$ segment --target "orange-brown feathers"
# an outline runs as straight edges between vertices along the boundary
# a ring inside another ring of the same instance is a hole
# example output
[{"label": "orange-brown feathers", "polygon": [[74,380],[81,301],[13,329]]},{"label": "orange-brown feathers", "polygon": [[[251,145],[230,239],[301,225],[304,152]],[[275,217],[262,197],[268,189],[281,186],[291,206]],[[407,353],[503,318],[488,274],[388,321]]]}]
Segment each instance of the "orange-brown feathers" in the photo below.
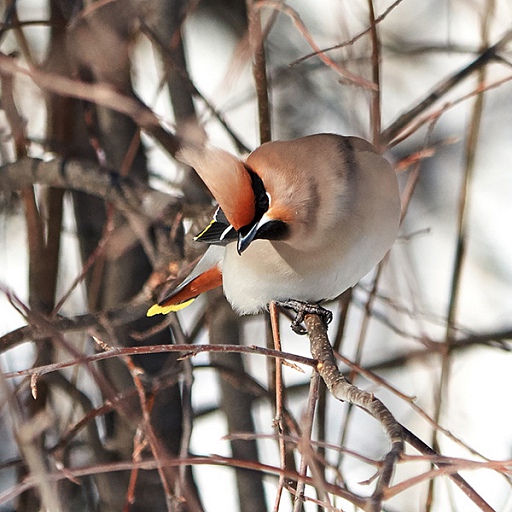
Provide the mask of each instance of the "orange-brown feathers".
[{"label": "orange-brown feathers", "polygon": [[169,298],[165,299],[159,303],[152,306],[147,312],[147,316],[153,316],[157,314],[166,314],[172,311],[177,311],[188,305],[199,295],[207,291],[218,287],[222,285],[222,274],[221,270],[218,266],[214,266],[196,277],[179,290],[176,294],[172,294]]},{"label": "orange-brown feathers", "polygon": [[292,209],[286,205],[275,204],[271,205],[267,213],[267,217],[284,222],[289,224],[293,223],[296,219],[296,212]]},{"label": "orange-brown feathers", "polygon": [[250,175],[242,162],[233,155],[223,150],[215,148],[204,148],[186,147],[177,154],[178,159],[194,168],[215,198],[231,225],[237,230],[253,221],[255,214],[255,202]]},{"label": "orange-brown feathers", "polygon": [[184,302],[201,294],[207,291],[218,287],[222,285],[222,274],[219,267],[215,266],[204,272],[189,283],[176,294],[167,301],[175,304]]}]

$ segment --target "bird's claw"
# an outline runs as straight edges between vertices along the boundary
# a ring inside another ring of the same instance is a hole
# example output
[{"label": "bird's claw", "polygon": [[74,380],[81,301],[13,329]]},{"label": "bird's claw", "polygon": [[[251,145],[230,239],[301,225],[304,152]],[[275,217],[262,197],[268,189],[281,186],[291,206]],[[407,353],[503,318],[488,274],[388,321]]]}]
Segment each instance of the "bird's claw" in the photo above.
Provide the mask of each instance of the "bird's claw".
[{"label": "bird's claw", "polygon": [[307,314],[314,314],[320,316],[327,327],[332,320],[332,312],[315,303],[311,303],[290,299],[285,301],[276,301],[276,304],[287,309],[292,310],[297,314],[291,324],[291,328],[297,335],[303,335],[307,333],[307,330],[301,325],[304,319]]}]

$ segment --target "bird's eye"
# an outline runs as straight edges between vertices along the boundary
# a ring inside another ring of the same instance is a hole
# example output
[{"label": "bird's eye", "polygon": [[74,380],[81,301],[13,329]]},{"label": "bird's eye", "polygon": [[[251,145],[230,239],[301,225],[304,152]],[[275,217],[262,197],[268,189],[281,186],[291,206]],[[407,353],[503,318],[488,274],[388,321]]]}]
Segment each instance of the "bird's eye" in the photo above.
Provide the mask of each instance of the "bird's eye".
[{"label": "bird's eye", "polygon": [[269,207],[270,203],[270,196],[267,192],[261,179],[254,171],[248,170],[251,177],[253,190],[255,199],[255,204],[257,212],[261,215],[267,211]]},{"label": "bird's eye", "polygon": [[270,203],[270,198],[269,194],[264,191],[260,193],[256,199],[257,207],[258,208],[265,212],[268,210]]}]

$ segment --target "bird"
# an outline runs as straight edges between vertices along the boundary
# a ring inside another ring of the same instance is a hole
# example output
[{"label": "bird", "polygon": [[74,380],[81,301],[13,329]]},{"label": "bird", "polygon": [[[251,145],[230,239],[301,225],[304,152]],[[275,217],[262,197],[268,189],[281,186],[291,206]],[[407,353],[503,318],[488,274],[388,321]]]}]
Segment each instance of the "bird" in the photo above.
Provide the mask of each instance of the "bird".
[{"label": "bird", "polygon": [[271,302],[295,310],[296,316],[291,328],[300,335],[306,332],[300,325],[306,313],[320,314],[327,325],[332,318],[332,313],[323,307],[321,303],[335,298],[354,285],[378,264],[395,241],[399,227],[401,204],[396,174],[390,163],[367,140],[357,137],[326,133],[320,133],[290,140],[275,140],[263,144],[242,159],[220,148],[185,146],[177,155],[177,159],[193,168],[211,192],[218,205],[212,221],[195,239],[210,245],[203,256],[183,282],[164,296],[147,311],[148,316],[180,310],[205,291],[222,286],[224,294],[234,310],[241,315],[253,314],[266,310]]}]

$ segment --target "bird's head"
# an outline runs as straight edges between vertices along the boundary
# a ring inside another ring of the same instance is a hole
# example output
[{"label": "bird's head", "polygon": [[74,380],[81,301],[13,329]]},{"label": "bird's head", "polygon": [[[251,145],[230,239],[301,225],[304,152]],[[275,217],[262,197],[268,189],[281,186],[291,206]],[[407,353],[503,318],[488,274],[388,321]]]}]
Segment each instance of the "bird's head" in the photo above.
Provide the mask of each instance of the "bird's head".
[{"label": "bird's head", "polygon": [[246,164],[246,168],[251,178],[252,189],[254,196],[255,212],[252,220],[247,224],[237,230],[238,235],[237,249],[240,255],[255,240],[260,239],[280,241],[285,240],[289,237],[290,231],[290,222],[292,219],[292,215],[288,215],[283,209],[276,208],[272,196],[267,190],[260,176]]},{"label": "bird's head", "polygon": [[[253,152],[244,162],[224,150],[213,148],[185,148],[178,153],[177,158],[195,169],[218,203],[229,223],[237,231],[237,249],[240,254],[248,248],[253,241],[258,239],[273,240],[285,240],[289,237],[295,214],[287,199],[293,195],[292,189],[282,182],[282,176],[273,176],[258,167],[265,163],[254,157],[258,151]],[[261,174],[266,174],[268,179],[268,187],[263,180]],[[252,161],[257,165],[253,168]]]},{"label": "bird's head", "polygon": [[385,215],[389,209],[394,216],[398,202],[396,179],[389,163],[376,152],[369,142],[356,137],[343,137],[332,134],[317,134],[287,141],[274,141],[263,144],[242,160],[220,149],[184,149],[177,157],[194,168],[213,194],[225,216],[212,232],[209,243],[221,243],[237,240],[239,254],[245,251],[253,241],[260,239],[282,242],[293,251],[312,252],[321,247],[326,250],[343,236],[361,239],[376,215]]}]

